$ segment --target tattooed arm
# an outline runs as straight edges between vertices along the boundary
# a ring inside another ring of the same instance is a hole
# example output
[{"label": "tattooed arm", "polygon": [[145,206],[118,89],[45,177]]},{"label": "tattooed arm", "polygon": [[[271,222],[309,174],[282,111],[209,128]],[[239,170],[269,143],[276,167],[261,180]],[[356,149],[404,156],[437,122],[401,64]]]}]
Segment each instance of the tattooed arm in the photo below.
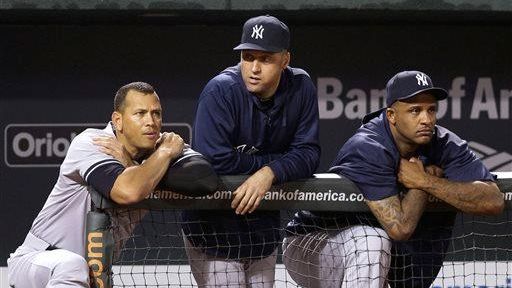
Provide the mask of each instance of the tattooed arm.
[{"label": "tattooed arm", "polygon": [[408,173],[403,173],[402,178],[399,174],[399,181],[406,187],[410,189],[420,189],[453,206],[463,212],[484,215],[492,215],[501,213],[504,208],[504,200],[503,195],[495,183],[491,181],[483,181],[457,182],[426,173],[422,168],[421,162],[417,163],[409,163],[405,165],[401,164],[401,168],[406,169]]},{"label": "tattooed arm", "polygon": [[366,201],[367,205],[391,238],[395,240],[407,240],[412,235],[425,208],[427,200],[427,194],[423,191],[415,189],[410,189],[401,200],[398,196],[393,196],[377,201]]},{"label": "tattooed arm", "polygon": [[463,212],[484,215],[495,215],[501,213],[504,208],[504,200],[503,195],[495,183],[490,181],[456,182],[450,181],[443,178],[431,177],[427,176],[425,185],[422,189],[432,195],[450,204]]},{"label": "tattooed arm", "polygon": [[[407,240],[413,233],[425,209],[427,201],[428,194],[421,190],[417,189],[410,189],[402,199],[398,196],[393,196],[377,201],[366,201],[367,205],[391,238],[395,240]],[[443,171],[438,167],[433,165],[429,166],[424,169],[420,161],[415,158],[408,160],[402,159],[398,175],[398,179],[401,183],[405,177],[409,176],[408,170],[410,165],[420,165],[421,169],[430,175],[435,175],[442,178]]]}]

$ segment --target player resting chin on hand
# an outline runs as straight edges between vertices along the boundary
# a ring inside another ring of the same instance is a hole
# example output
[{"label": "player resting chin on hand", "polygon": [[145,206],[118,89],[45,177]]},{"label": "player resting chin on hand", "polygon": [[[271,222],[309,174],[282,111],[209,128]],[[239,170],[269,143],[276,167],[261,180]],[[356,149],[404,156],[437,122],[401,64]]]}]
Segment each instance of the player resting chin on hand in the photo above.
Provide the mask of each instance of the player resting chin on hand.
[{"label": "player resting chin on hand", "polygon": [[[91,207],[90,190],[94,189],[105,197],[119,204],[128,205],[142,200],[159,185],[172,188],[176,191],[196,193],[192,189],[214,190],[218,181],[211,166],[200,154],[185,147],[183,140],[179,135],[172,133],[164,133],[160,136],[162,121],[162,110],[159,98],[151,85],[143,82],[134,82],[121,87],[117,92],[114,99],[114,109],[111,120],[104,129],[87,129],[74,138],[60,167],[59,176],[42,209],[34,221],[23,243],[8,259],[8,269],[9,285],[16,287],[89,287],[89,268],[85,260],[85,218]],[[197,187],[188,183],[182,183],[180,175],[189,175],[199,183]]]}]

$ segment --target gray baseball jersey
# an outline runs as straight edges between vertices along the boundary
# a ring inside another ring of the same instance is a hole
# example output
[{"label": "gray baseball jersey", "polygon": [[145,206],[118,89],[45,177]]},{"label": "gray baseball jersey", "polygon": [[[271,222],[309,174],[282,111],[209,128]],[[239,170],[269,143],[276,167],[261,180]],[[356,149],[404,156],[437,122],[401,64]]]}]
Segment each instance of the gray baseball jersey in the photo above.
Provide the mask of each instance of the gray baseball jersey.
[{"label": "gray baseball jersey", "polygon": [[[90,209],[90,186],[108,198],[118,175],[124,170],[124,166],[114,158],[100,151],[100,147],[93,144],[93,138],[100,136],[115,136],[110,123],[105,129],[88,129],[74,138],[68,150],[66,157],[61,165],[58,179],[43,208],[35,220],[24,242],[11,256],[7,261],[9,285],[19,287],[88,287],[89,279],[89,270],[85,261],[85,228],[86,216]],[[175,188],[185,194],[204,193],[215,191],[218,179],[211,166],[202,155],[194,151],[187,145],[179,158],[174,161],[168,171],[167,180],[159,184],[166,189]],[[137,223],[130,212],[121,217],[115,217],[111,219],[120,225],[117,234],[129,235]],[[143,217],[144,213],[139,213],[138,217]],[[118,241],[117,245],[122,245],[123,241]],[[186,178],[182,175],[193,175]]]},{"label": "gray baseball jersey", "polygon": [[109,123],[105,129],[88,129],[76,136],[71,143],[66,156],[60,168],[58,179],[45,204],[33,223],[30,233],[57,248],[68,250],[83,256],[85,252],[85,216],[90,209],[90,195],[88,191],[88,177],[96,168],[115,162],[122,164],[111,156],[100,151],[98,146],[92,143],[93,138],[99,136],[115,136]]}]

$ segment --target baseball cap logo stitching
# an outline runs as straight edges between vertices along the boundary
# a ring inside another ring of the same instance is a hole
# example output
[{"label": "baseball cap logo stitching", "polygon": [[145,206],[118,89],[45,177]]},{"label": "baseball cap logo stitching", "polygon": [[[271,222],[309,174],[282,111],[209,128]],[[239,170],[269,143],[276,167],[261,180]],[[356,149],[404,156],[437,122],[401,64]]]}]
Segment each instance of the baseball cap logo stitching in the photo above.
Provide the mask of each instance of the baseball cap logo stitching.
[{"label": "baseball cap logo stitching", "polygon": [[259,25],[256,25],[252,27],[252,31],[251,38],[256,39],[263,39],[263,33],[264,29],[262,25],[258,26]]},{"label": "baseball cap logo stitching", "polygon": [[418,85],[427,86],[428,86],[428,84],[427,80],[426,75],[422,73],[418,73],[417,75],[416,73],[416,78],[418,81]]},{"label": "baseball cap logo stitching", "polygon": [[283,51],[288,49],[289,45],[290,36],[288,27],[278,19],[272,16],[266,15],[251,18],[244,23],[240,44],[233,48],[236,50],[252,50],[265,51],[274,53]]}]

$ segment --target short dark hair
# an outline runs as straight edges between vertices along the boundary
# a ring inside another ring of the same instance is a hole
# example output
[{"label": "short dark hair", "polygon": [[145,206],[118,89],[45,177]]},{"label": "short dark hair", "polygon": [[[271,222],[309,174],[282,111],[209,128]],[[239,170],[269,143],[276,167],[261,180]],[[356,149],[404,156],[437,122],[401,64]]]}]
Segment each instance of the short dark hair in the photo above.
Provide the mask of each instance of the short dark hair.
[{"label": "short dark hair", "polygon": [[120,112],[122,109],[124,105],[126,96],[129,91],[132,90],[146,94],[150,94],[154,93],[156,94],[155,90],[150,84],[143,82],[133,82],[128,84],[127,84],[118,89],[118,90],[115,95],[114,102],[114,111],[116,111]]}]

